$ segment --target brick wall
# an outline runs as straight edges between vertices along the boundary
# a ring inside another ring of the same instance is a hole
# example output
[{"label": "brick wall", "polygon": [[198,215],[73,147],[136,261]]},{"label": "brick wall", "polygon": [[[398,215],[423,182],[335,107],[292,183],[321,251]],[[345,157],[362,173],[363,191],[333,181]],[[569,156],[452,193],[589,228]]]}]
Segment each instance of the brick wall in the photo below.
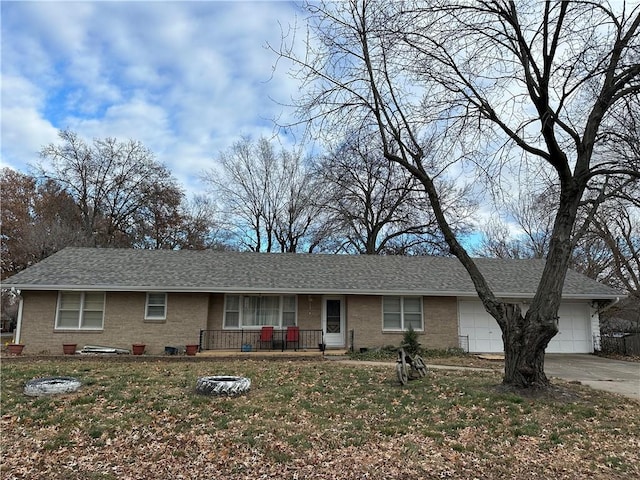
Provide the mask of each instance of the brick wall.
[{"label": "brick wall", "polygon": [[209,307],[207,323],[207,330],[219,330],[223,328],[224,308],[224,303],[225,299],[224,294],[210,294],[209,301]]},{"label": "brick wall", "polygon": [[[400,346],[403,336],[403,332],[383,332],[382,325],[382,296],[347,296],[347,331],[354,330],[354,349],[380,347],[388,345]],[[423,347],[440,349],[458,347],[458,329],[457,302],[455,297],[423,297],[424,332],[419,333],[419,340]]]},{"label": "brick wall", "polygon": [[191,293],[169,293],[167,299],[166,321],[144,321],[145,312],[146,292],[106,292],[104,326],[103,330],[98,332],[65,330],[55,330],[55,318],[58,292],[23,292],[24,301],[21,342],[25,344],[24,353],[40,353],[61,354],[63,343],[76,343],[80,349],[83,345],[99,345],[130,349],[133,343],[143,343],[147,345],[146,352],[152,354],[163,354],[165,346],[179,346],[198,343],[200,329],[206,328],[208,307],[208,294]]},{"label": "brick wall", "polygon": [[351,295],[346,297],[346,326],[347,334],[350,330],[354,330],[354,348],[381,346],[391,343],[395,343],[393,336],[388,334],[382,335],[382,304],[380,296]]},{"label": "brick wall", "polygon": [[70,337],[64,337],[54,335],[54,327],[58,292],[47,291],[41,292],[34,292],[22,291],[23,305],[21,335],[20,342],[25,345],[24,354],[35,354],[39,353],[62,354],[62,342],[67,343],[67,338],[70,338],[69,343],[77,343]]},{"label": "brick wall", "polygon": [[423,347],[439,349],[456,348],[459,346],[458,335],[458,309],[456,297],[424,297],[423,311],[425,327],[425,331],[420,340]]},{"label": "brick wall", "polygon": [[202,293],[169,293],[167,299],[166,320],[160,321],[154,321],[144,320],[145,312],[146,292],[119,292],[107,294],[104,328],[103,335],[124,348],[131,348],[131,343],[143,343],[147,345],[145,353],[156,354],[163,354],[165,346],[183,346],[187,344],[198,344],[200,330],[206,328],[208,309],[209,295]]},{"label": "brick wall", "polygon": [[322,297],[318,295],[297,295],[297,316],[298,326],[303,330],[318,330],[322,328],[322,321],[321,317],[322,313]]}]

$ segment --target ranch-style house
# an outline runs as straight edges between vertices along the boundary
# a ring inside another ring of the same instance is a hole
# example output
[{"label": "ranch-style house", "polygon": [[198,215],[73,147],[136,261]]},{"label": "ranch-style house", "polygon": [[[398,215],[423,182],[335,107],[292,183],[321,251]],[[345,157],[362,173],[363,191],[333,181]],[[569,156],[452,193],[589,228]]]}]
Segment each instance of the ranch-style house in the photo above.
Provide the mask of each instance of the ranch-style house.
[{"label": "ranch-style house", "polygon": [[[199,344],[201,349],[228,349],[250,351],[269,349],[358,349],[400,344],[403,332],[411,326],[419,333],[423,347],[440,349],[462,347],[472,352],[502,352],[502,334],[495,320],[484,311],[466,271],[455,257],[306,254],[82,248],[67,248],[5,280],[3,287],[21,291],[16,340],[25,344],[25,353],[61,353],[63,343],[130,348],[133,343],[144,343],[148,354],[163,354],[168,346]],[[547,351],[562,353],[591,353],[599,339],[599,313],[623,295],[574,271],[568,271],[559,314],[559,334],[550,341]],[[536,289],[545,262],[538,260],[481,259],[476,260],[497,296],[521,304],[525,310]],[[298,331],[294,339],[286,336],[292,326]]]}]

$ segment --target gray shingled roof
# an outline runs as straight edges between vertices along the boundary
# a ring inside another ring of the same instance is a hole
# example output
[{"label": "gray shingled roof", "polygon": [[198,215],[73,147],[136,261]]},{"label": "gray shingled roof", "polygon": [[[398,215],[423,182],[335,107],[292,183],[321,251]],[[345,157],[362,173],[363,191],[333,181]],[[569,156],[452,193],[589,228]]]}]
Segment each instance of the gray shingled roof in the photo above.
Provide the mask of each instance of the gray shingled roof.
[{"label": "gray shingled roof", "polygon": [[[457,258],[436,257],[360,256],[318,254],[281,254],[197,251],[67,248],[6,280],[3,286],[29,290],[93,289],[115,291],[139,291],[240,292],[324,294],[402,294],[475,296],[474,286]],[[531,297],[536,288],[544,263],[540,260],[477,259],[477,264],[498,296],[511,297]],[[619,297],[620,293],[571,270],[567,276],[563,297],[570,298],[608,299]]]}]

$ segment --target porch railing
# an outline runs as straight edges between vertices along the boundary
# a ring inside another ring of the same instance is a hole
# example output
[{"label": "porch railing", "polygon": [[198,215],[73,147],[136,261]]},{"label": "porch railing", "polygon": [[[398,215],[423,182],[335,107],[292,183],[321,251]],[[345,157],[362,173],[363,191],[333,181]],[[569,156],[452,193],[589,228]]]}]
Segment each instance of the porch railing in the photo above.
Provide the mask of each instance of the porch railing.
[{"label": "porch railing", "polygon": [[299,330],[299,340],[296,342],[286,342],[286,329],[274,330],[272,340],[268,341],[261,341],[261,330],[200,330],[200,351],[211,350],[237,350],[246,352],[276,350],[282,351],[287,350],[310,350],[315,349],[322,350],[324,347],[323,333],[321,329],[315,330]]}]

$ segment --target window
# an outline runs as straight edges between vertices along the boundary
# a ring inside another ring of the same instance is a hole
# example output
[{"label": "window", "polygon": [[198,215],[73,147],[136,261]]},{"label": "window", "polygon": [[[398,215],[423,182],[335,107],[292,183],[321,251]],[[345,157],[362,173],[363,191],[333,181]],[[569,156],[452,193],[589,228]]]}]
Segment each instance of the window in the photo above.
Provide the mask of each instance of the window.
[{"label": "window", "polygon": [[283,302],[282,325],[285,326],[294,326],[296,323],[296,296],[285,296],[281,298]]},{"label": "window", "polygon": [[282,296],[253,296],[227,295],[225,298],[225,309],[224,328],[258,327],[267,325],[279,327],[292,325],[296,325],[296,298],[294,295]]},{"label": "window", "polygon": [[166,311],[167,297],[166,293],[147,293],[145,316],[145,319],[150,320],[166,320]]},{"label": "window", "polygon": [[238,328],[240,325],[239,321],[240,317],[240,296],[226,296],[225,305],[225,327],[230,328]]},{"label": "window", "polygon": [[383,330],[403,331],[412,328],[419,331],[423,330],[422,307],[422,297],[417,297],[383,296]]},{"label": "window", "polygon": [[103,328],[104,307],[105,297],[104,292],[60,292],[59,295],[55,329],[75,329],[98,330]]}]

